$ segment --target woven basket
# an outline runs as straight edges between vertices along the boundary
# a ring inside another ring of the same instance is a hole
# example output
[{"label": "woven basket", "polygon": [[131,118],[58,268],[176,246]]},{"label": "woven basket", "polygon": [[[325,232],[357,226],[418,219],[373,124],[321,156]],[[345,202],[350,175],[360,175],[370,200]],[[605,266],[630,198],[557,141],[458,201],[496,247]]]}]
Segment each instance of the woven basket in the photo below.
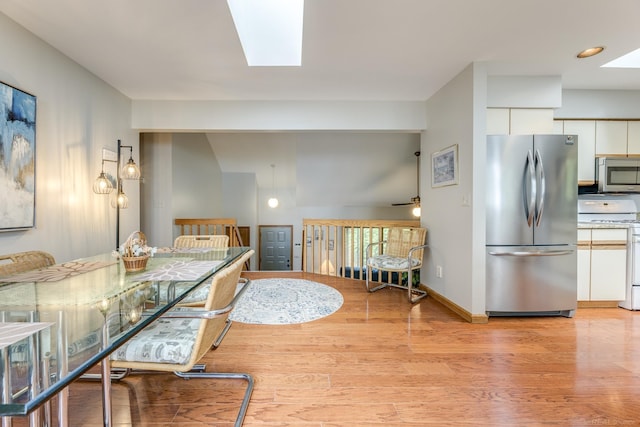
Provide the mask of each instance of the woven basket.
[{"label": "woven basket", "polygon": [[[146,268],[147,262],[150,256],[149,255],[135,256],[131,256],[123,255],[122,257],[125,269],[128,272],[135,272],[144,270]],[[140,246],[146,246],[147,242],[146,237],[144,233],[140,231],[135,231],[129,236],[123,246],[125,249],[125,255],[126,253],[126,248],[130,248],[136,243]]]},{"label": "woven basket", "polygon": [[128,272],[134,272],[141,271],[145,269],[150,255],[143,255],[145,256],[133,257],[122,257],[125,269]]}]

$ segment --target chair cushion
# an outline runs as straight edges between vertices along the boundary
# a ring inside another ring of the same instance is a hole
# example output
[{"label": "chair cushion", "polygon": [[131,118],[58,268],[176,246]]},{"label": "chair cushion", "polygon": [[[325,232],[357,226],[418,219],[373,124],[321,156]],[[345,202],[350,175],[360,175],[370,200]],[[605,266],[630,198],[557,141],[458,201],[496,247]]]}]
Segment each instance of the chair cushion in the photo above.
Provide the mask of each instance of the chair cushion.
[{"label": "chair cushion", "polygon": [[134,362],[149,362],[164,363],[185,364],[189,361],[197,336],[201,319],[165,319],[161,318],[149,325],[120,347],[111,355],[111,359]]},{"label": "chair cushion", "polygon": [[[188,294],[181,302],[181,304],[184,304],[202,302],[203,305],[208,296],[210,290],[211,282],[206,282],[201,285]],[[194,285],[193,283],[185,282],[180,282],[175,284],[175,293],[180,294],[184,292],[184,290]],[[167,283],[160,283],[161,295],[161,301],[166,301],[167,294],[169,288]]]},{"label": "chair cushion", "polygon": [[[367,260],[367,264],[374,268],[385,270],[407,270],[409,266],[407,257],[396,257],[384,254],[371,257]],[[419,260],[412,258],[411,261],[411,268],[413,269],[420,266],[421,262]]]}]

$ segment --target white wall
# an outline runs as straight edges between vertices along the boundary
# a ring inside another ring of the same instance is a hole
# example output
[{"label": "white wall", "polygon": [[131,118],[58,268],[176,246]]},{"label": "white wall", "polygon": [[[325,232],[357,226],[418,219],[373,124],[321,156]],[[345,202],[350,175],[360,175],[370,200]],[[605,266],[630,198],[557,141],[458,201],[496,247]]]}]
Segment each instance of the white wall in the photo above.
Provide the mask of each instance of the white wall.
[{"label": "white wall", "polygon": [[215,156],[205,135],[198,133],[162,133],[158,134],[144,133],[141,137],[142,162],[147,166],[142,190],[143,198],[143,206],[141,210],[141,225],[150,243],[155,246],[171,246],[175,238],[179,233],[179,227],[174,225],[174,218],[211,218],[222,217],[224,210],[223,178]]},{"label": "white wall", "polygon": [[557,108],[562,105],[561,76],[489,76],[487,79],[487,108],[499,108],[503,107],[514,108]]},{"label": "white wall", "polygon": [[[137,159],[138,135],[130,126],[131,104],[129,99],[0,13],[0,80],[37,96],[36,151],[36,229],[0,233],[0,253],[6,253],[38,249],[50,252],[60,262],[108,251],[115,248],[116,215],[108,197],[94,194],[91,188],[100,171],[102,147],[116,151],[118,138],[125,145],[134,145],[134,159]],[[124,189],[129,198],[129,209],[121,211],[121,236],[126,237],[131,231],[139,228],[139,187],[137,182],[125,182]]]},{"label": "white wall", "polygon": [[156,134],[145,133],[140,135],[141,168],[144,172],[144,179],[141,189],[141,228],[149,240],[150,244],[158,247],[171,246],[174,240],[172,203],[173,192],[166,190],[173,187],[172,146],[173,135],[168,133]]},{"label": "white wall", "polygon": [[[249,173],[222,173],[223,208],[222,217],[227,218],[235,218],[238,226],[250,226],[250,242],[243,242],[243,244],[256,248],[258,239],[256,223],[258,225],[258,191],[255,174]],[[250,259],[251,266],[252,270],[257,268],[257,257],[255,256]]]},{"label": "white wall", "polygon": [[557,119],[568,119],[572,118],[591,119],[597,119],[616,118],[623,119],[640,118],[640,91],[600,90],[568,90],[566,89],[562,91],[562,107],[557,109],[554,116]]},{"label": "white wall", "polygon": [[172,153],[172,175],[173,179],[172,194],[172,211],[175,218],[189,217],[194,218],[213,218],[222,216],[224,201],[222,191],[222,174],[214,153],[205,135],[197,133],[179,133],[173,134]]},{"label": "white wall", "polygon": [[225,131],[336,130],[357,131],[361,130],[394,131],[400,130],[417,131],[424,129],[425,106],[424,102],[410,101],[220,101],[167,101],[133,100],[132,128],[148,131],[203,131],[210,130]]},{"label": "white wall", "polygon": [[[425,183],[422,198],[422,225],[428,228],[428,242],[430,247],[426,254],[426,265],[421,272],[421,279],[437,292],[473,314],[484,314],[485,301],[484,246],[484,195],[482,184],[484,180],[484,162],[477,159],[485,159],[483,148],[486,137],[484,116],[476,110],[486,110],[486,73],[481,65],[470,65],[427,101],[427,129],[423,134],[422,143],[423,163],[422,182]],[[458,184],[444,187],[431,188],[431,155],[454,144],[458,145]],[[438,264],[443,270],[443,278],[438,278],[435,274]]]}]

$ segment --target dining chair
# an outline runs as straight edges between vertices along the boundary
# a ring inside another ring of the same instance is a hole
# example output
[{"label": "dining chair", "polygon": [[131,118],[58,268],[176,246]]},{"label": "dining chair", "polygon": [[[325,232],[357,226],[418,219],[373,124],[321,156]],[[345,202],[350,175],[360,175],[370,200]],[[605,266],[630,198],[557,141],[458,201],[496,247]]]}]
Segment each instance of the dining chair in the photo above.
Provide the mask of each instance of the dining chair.
[{"label": "dining chair", "polygon": [[180,235],[174,241],[173,248],[229,248],[229,236],[225,235]]},{"label": "dining chair", "polygon": [[[4,277],[13,275],[54,265],[55,261],[54,257],[49,253],[42,251],[26,251],[22,252],[0,255],[0,277]],[[44,422],[50,424],[51,416],[51,406],[50,402],[46,402],[43,406],[44,414]],[[34,322],[38,321],[35,312],[29,310],[19,314],[24,315],[26,322]],[[47,380],[47,376],[43,373],[42,378],[28,385],[29,389],[35,388],[37,390],[42,386],[43,380]],[[12,346],[10,359],[17,360],[21,359],[18,354],[21,350],[21,346]],[[40,409],[30,414],[30,424],[39,423],[39,421],[33,421],[40,419]],[[46,354],[46,350],[40,350],[40,343],[39,340],[32,344],[37,355]],[[11,425],[11,417],[3,417],[2,425]],[[8,313],[0,313],[0,321],[5,321],[5,315]],[[42,358],[42,367],[47,366],[43,361],[48,361],[48,357]]]},{"label": "dining chair", "polygon": [[[423,250],[429,246],[425,244],[427,229],[417,227],[413,228],[393,227],[388,229],[387,239],[371,243],[365,248],[366,268],[365,277],[366,289],[371,293],[387,287],[403,289],[407,291],[409,302],[414,303],[427,296],[427,292],[415,286],[413,282],[415,270],[420,270],[423,264]],[[370,283],[375,269],[378,275],[377,286],[371,288]],[[383,280],[383,272],[387,272],[387,280]],[[406,284],[402,276],[407,272]],[[397,278],[393,284],[394,272]]]},{"label": "dining chair", "polygon": [[50,254],[43,251],[27,251],[22,252],[0,255],[0,277],[6,276],[47,267],[55,264],[55,258]]},{"label": "dining chair", "polygon": [[[125,369],[129,375],[137,370],[171,372],[182,378],[241,379],[248,382],[236,421],[235,426],[242,425],[253,389],[254,380],[249,373],[222,373],[206,372],[206,366],[197,364],[203,356],[213,349],[217,348],[231,326],[231,321],[228,317],[236,303],[250,285],[250,280],[240,278],[244,262],[253,255],[254,251],[250,250],[243,256],[213,276],[208,297],[204,307],[178,307],[166,313],[159,319],[148,326],[116,350],[111,356],[112,368]],[[239,282],[244,283],[237,293]]]},{"label": "dining chair", "polygon": [[[188,249],[201,248],[199,249],[211,248],[215,250],[226,249],[229,247],[229,237],[226,235],[180,235],[174,241],[173,249]],[[206,283],[197,288],[181,301],[180,306],[204,306],[209,290],[210,283]],[[166,300],[166,294],[169,292],[167,284],[162,284],[159,288],[160,296],[161,300]],[[182,291],[184,287],[192,285],[189,283],[176,283],[174,286],[176,292]]]}]

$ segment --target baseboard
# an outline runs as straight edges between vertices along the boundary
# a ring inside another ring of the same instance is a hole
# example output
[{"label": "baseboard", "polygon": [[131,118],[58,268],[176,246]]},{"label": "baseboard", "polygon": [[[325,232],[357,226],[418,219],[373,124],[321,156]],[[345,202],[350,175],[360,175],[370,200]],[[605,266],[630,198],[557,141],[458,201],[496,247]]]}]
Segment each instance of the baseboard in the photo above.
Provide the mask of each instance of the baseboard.
[{"label": "baseboard", "polygon": [[429,297],[431,297],[466,321],[470,323],[477,324],[483,324],[488,323],[488,316],[485,314],[473,314],[432,289],[420,283],[420,288],[425,289],[428,293]]},{"label": "baseboard", "polygon": [[617,308],[619,303],[619,301],[578,301],[577,303],[577,307],[580,308]]}]

